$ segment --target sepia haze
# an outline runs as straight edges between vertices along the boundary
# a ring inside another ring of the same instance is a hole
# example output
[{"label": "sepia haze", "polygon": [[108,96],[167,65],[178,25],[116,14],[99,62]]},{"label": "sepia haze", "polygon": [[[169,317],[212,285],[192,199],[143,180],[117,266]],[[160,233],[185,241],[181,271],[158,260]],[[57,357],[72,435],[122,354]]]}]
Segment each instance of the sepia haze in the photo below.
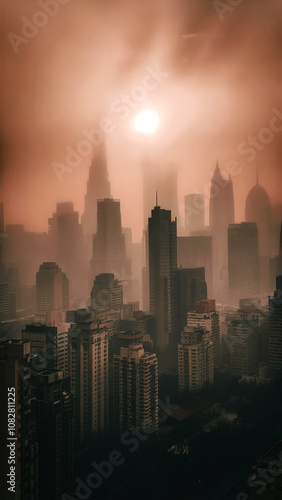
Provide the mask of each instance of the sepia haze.
[{"label": "sepia haze", "polygon": [[[256,181],[256,166],[259,166],[259,181],[267,191],[273,204],[281,203],[281,166],[280,131],[248,162],[249,155],[238,152],[239,145],[269,126],[274,108],[281,114],[276,119],[276,127],[282,126],[280,57],[281,53],[281,0],[246,0],[224,13],[221,19],[212,1],[140,0],[72,0],[59,8],[59,12],[40,28],[34,37],[19,45],[16,53],[7,34],[21,35],[24,17],[31,20],[36,12],[42,9],[37,1],[13,0],[2,4],[2,108],[1,197],[5,204],[5,223],[23,223],[28,231],[47,231],[48,218],[55,210],[56,202],[73,200],[75,209],[82,215],[91,156],[84,157],[80,165],[64,175],[60,183],[52,165],[55,161],[65,164],[67,145],[75,150],[83,137],[82,130],[96,128],[100,120],[109,119],[114,125],[114,131],[106,136],[109,175],[113,197],[121,200],[123,226],[132,228],[134,242],[140,240],[143,227],[142,161],[144,156],[149,157],[154,169],[161,174],[171,162],[177,165],[179,214],[187,193],[204,192],[217,160],[223,172],[228,161],[236,160],[241,167],[239,175],[233,175],[236,222],[243,222],[246,196]],[[129,116],[122,120],[121,113],[113,112],[113,102],[141,85],[149,69],[167,74],[135,109],[129,109]],[[143,109],[150,109],[159,114],[159,131],[148,139],[140,137],[133,126],[136,115]]]}]

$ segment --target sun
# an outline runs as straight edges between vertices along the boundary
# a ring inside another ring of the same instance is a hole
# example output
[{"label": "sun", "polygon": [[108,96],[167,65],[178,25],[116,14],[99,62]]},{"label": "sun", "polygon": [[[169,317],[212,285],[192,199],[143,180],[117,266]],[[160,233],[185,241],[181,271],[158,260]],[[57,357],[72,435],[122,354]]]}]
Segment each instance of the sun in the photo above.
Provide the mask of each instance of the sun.
[{"label": "sun", "polygon": [[139,132],[144,134],[153,135],[156,131],[158,127],[159,123],[159,118],[158,113],[153,110],[147,109],[143,109],[136,117],[134,123],[135,130]]}]

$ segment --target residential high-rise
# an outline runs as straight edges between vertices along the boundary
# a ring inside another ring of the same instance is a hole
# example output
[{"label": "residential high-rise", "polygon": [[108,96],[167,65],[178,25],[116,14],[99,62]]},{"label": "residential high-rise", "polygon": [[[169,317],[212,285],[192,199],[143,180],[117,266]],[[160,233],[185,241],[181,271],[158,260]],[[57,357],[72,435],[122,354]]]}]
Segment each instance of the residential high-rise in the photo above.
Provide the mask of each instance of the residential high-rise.
[{"label": "residential high-rise", "polygon": [[211,341],[211,336],[210,332],[200,328],[187,326],[181,334],[181,342],[178,346],[178,381],[179,391],[182,392],[186,390],[192,391],[199,390],[208,385],[213,385],[214,381],[213,345]]},{"label": "residential high-rise", "polygon": [[193,231],[203,231],[205,227],[205,199],[203,195],[199,194],[189,194],[185,196],[185,232],[188,236],[188,234]]},{"label": "residential high-rise", "polygon": [[239,298],[250,298],[259,295],[259,264],[258,241],[258,232],[256,223],[242,223],[240,224],[231,224],[228,229],[228,269],[229,283],[230,299],[233,304],[238,305]]},{"label": "residential high-rise", "polygon": [[107,273],[112,273],[123,285],[123,295],[126,300],[131,300],[131,283],[132,277],[131,266],[131,262],[127,257],[125,243],[125,236],[122,231],[120,205],[120,201],[108,198],[103,200],[98,200],[97,209],[97,231],[93,238],[93,255],[90,264],[90,278],[93,282],[97,275]]},{"label": "residential high-rise", "polygon": [[115,425],[117,430],[121,433],[135,427],[151,434],[158,431],[158,362],[156,354],[145,352],[142,343],[137,344],[131,344],[128,348],[122,347],[119,354],[114,354],[114,405]]},{"label": "residential high-rise", "polygon": [[123,287],[116,278],[115,280],[114,274],[110,273],[105,273],[97,275],[94,280],[93,287],[91,293],[91,303],[92,311],[97,312],[108,310],[122,309],[123,301]]},{"label": "residential high-rise", "polygon": [[213,297],[213,273],[212,250],[212,236],[189,236],[185,237],[177,237],[177,264],[178,268],[197,268],[204,267],[205,271],[205,277],[207,284],[208,295]]},{"label": "residential high-rise", "polygon": [[210,332],[211,336],[211,340],[213,344],[213,348],[214,368],[217,368],[220,364],[220,335],[219,316],[216,310],[215,305],[215,300],[211,299],[205,300],[200,300],[194,303],[193,310],[192,312],[188,312],[187,317],[187,326],[203,328],[205,330]]},{"label": "residential high-rise", "polygon": [[254,375],[258,372],[259,364],[259,330],[248,324],[243,314],[236,319],[232,320],[228,326],[227,343],[229,350],[229,372],[232,377],[241,377],[244,375]]},{"label": "residential high-rise", "polygon": [[40,267],[36,275],[36,303],[37,315],[42,317],[44,323],[46,320],[48,323],[64,321],[64,314],[69,304],[69,282],[65,274],[55,262],[44,262]]},{"label": "residential high-rise", "polygon": [[214,290],[214,294],[217,300],[221,302],[225,300],[228,289],[228,255],[227,234],[228,226],[234,223],[234,207],[233,184],[230,175],[227,179],[223,177],[217,163],[211,182],[210,195],[210,229],[213,239],[213,268]]},{"label": "residential high-rise", "polygon": [[[24,500],[38,500],[38,456],[39,446],[37,438],[37,419],[35,409],[33,405],[34,398],[32,392],[30,372],[31,368],[31,354],[29,341],[17,340],[0,341],[0,401],[1,405],[0,422],[0,436],[2,444],[0,448],[0,483],[7,486],[3,490],[3,500],[8,500],[12,498]],[[14,493],[8,491],[7,478],[7,473],[11,474],[10,465],[15,466],[16,476]],[[8,464],[8,456],[15,456],[15,464]],[[12,423],[8,426],[8,415],[11,415],[10,419]],[[8,436],[8,428],[12,430]]]},{"label": "residential high-rise", "polygon": [[38,427],[37,431],[39,447],[39,496],[40,500],[60,500],[63,494],[71,491],[73,479],[73,396],[70,392],[69,383],[69,379],[63,378],[63,371],[53,370],[46,370],[38,373],[36,378],[34,392],[38,423]]},{"label": "residential high-rise", "polygon": [[269,370],[271,377],[277,373],[282,370],[282,274],[276,278],[276,289],[274,293],[273,297],[269,297]]},{"label": "residential high-rise", "polygon": [[28,324],[22,332],[23,340],[30,340],[31,355],[37,356],[32,360],[32,367],[33,373],[40,372],[46,369],[55,369],[63,371],[65,377],[69,374],[68,359],[68,328],[66,324],[62,324],[57,326],[49,326],[42,324]]},{"label": "residential high-rise", "polygon": [[108,428],[108,399],[109,395],[108,378],[108,333],[99,322],[93,323],[90,312],[86,310],[77,310],[75,314],[75,322],[71,327],[69,331],[69,359],[71,386],[71,392],[74,396],[74,414],[75,436],[78,441],[85,440],[95,433],[100,433],[105,432]]},{"label": "residential high-rise", "polygon": [[53,250],[54,259],[60,267],[64,269],[70,281],[70,295],[75,298],[84,296],[86,292],[87,272],[87,252],[85,240],[83,234],[82,226],[79,222],[79,212],[73,210],[73,202],[65,202],[61,203],[57,203],[57,209],[52,218],[48,219],[49,225],[49,237]]},{"label": "residential high-rise", "polygon": [[179,335],[182,332],[187,323],[187,313],[193,310],[195,302],[203,299],[207,299],[207,285],[205,279],[205,269],[201,266],[200,268],[184,269],[177,269],[176,277],[177,289],[177,331]]},{"label": "residential high-rise", "polygon": [[108,174],[106,153],[104,140],[99,145],[95,147],[94,155],[89,170],[89,179],[87,182],[87,191],[85,197],[85,206],[81,221],[83,228],[84,236],[96,234],[97,216],[97,200],[111,197],[110,183],[108,179]]},{"label": "residential high-rise", "polygon": [[149,236],[149,274],[150,296],[150,313],[156,317],[156,348],[165,348],[176,339],[176,281],[177,259],[177,221],[171,221],[171,211],[162,209],[157,204],[152,211],[148,226]]}]

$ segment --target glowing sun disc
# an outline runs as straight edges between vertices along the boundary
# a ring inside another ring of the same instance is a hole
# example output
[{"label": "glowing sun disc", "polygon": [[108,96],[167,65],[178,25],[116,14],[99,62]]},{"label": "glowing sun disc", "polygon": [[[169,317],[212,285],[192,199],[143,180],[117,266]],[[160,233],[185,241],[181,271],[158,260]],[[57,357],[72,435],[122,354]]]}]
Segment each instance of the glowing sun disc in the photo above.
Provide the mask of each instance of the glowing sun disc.
[{"label": "glowing sun disc", "polygon": [[154,134],[158,127],[159,123],[159,118],[158,114],[154,111],[153,110],[145,109],[140,112],[136,117],[134,123],[135,130],[144,134],[150,134],[150,135]]}]

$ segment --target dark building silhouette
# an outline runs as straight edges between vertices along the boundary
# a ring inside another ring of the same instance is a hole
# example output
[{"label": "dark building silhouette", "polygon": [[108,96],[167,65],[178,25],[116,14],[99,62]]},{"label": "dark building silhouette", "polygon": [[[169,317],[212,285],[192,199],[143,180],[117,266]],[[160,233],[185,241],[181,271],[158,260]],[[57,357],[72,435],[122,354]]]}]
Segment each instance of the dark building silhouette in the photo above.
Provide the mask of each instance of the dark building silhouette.
[{"label": "dark building silhouette", "polygon": [[120,204],[120,201],[108,198],[104,200],[98,200],[97,211],[97,232],[93,237],[93,255],[90,264],[90,278],[93,282],[97,275],[107,273],[112,273],[123,285],[123,292],[125,300],[131,300],[131,283],[132,277],[131,262],[126,255],[125,236],[122,232]]},{"label": "dark building silhouette", "polygon": [[117,309],[121,310],[123,303],[123,287],[116,278],[115,280],[114,274],[110,273],[105,273],[97,275],[94,281],[93,286],[91,293],[91,303],[92,311],[99,312],[105,310],[113,310]]},{"label": "dark building silhouette", "polygon": [[83,227],[83,231],[85,236],[96,234],[97,216],[97,200],[111,197],[110,183],[108,179],[108,173],[105,143],[103,140],[95,149],[94,154],[89,171],[89,179],[87,182],[87,191],[85,197],[85,206],[81,221]]},{"label": "dark building silhouette", "polygon": [[272,218],[272,208],[268,194],[262,186],[258,182],[258,177],[257,179],[257,183],[250,191],[246,199],[245,210],[245,222],[256,222],[258,227],[259,247],[259,255],[270,257],[273,255],[272,234],[272,227],[273,223]]},{"label": "dark building silhouette", "polygon": [[174,336],[176,341],[176,281],[177,259],[177,221],[171,221],[171,211],[162,209],[157,204],[152,211],[149,220],[148,233],[149,231],[149,273],[150,295],[150,313],[156,317],[156,348],[165,348],[172,342]]},{"label": "dark building silhouette", "polygon": [[185,232],[188,236],[188,234],[193,231],[203,231],[205,228],[205,199],[203,195],[199,194],[189,194],[185,196]]},{"label": "dark building silhouette", "polygon": [[282,275],[282,222],[281,220],[280,233],[280,237],[278,253],[279,254],[274,257],[269,259],[269,290],[271,293],[273,289],[274,290],[276,282],[276,276]]},{"label": "dark building silhouette", "polygon": [[217,300],[224,301],[228,290],[228,255],[227,232],[229,224],[234,224],[234,207],[233,184],[230,175],[225,179],[222,175],[217,163],[211,182],[210,197],[210,230],[213,237],[213,268],[214,290],[214,294]]},{"label": "dark building silhouette", "polygon": [[201,268],[185,269],[178,269],[176,274],[177,292],[177,331],[179,335],[187,324],[187,313],[193,310],[195,302],[203,299],[207,299],[207,285],[205,279],[205,270],[202,266]]},{"label": "dark building silhouette", "polygon": [[186,237],[177,237],[177,264],[178,268],[194,268],[205,267],[205,278],[207,283],[208,295],[213,296],[213,280],[212,257],[212,236],[188,236]]},{"label": "dark building silhouette", "polygon": [[229,280],[230,300],[234,305],[238,305],[240,298],[251,298],[259,295],[259,265],[258,242],[258,232],[256,223],[242,223],[240,224],[231,224],[228,229],[228,270]]},{"label": "dark building silhouette", "polygon": [[44,262],[40,266],[39,270],[36,275],[36,312],[38,316],[42,318],[42,322],[46,322],[49,324],[63,322],[65,312],[69,305],[69,281],[65,274],[55,262]]},{"label": "dark building silhouette", "polygon": [[63,371],[53,370],[46,370],[39,373],[36,378],[34,393],[38,424],[39,462],[39,496],[40,500],[60,500],[62,495],[72,490],[73,477],[73,396],[70,392],[69,379],[63,378]]},{"label": "dark building silhouette", "polygon": [[79,213],[73,210],[73,202],[66,202],[62,203],[57,203],[57,209],[52,218],[48,219],[49,225],[49,237],[52,245],[54,260],[66,273],[69,279],[70,291],[70,296],[74,298],[80,297],[84,297],[86,292],[87,272],[87,259],[86,246],[82,230],[82,226],[79,222]]},{"label": "dark building silhouette", "polygon": [[[0,435],[2,444],[0,448],[0,483],[4,486],[2,499],[7,500],[11,498],[15,498],[23,500],[36,500],[39,498],[38,493],[38,457],[39,447],[37,435],[37,418],[35,409],[33,404],[34,398],[32,391],[31,376],[30,377],[31,365],[31,358],[30,345],[29,341],[17,340],[9,340],[0,342],[0,376],[1,380],[0,389],[1,414],[0,417]],[[10,454],[10,448],[7,447],[8,413],[8,388],[15,388],[15,391],[11,390],[10,402],[13,403],[13,392],[15,396],[15,426],[13,431],[15,434],[9,436],[18,438],[15,440],[9,440],[10,447],[14,442],[15,456],[16,480],[15,493],[8,492],[7,486],[7,474],[10,473],[10,466],[8,463],[8,458]]]},{"label": "dark building silhouette", "polygon": [[282,274],[276,278],[276,289],[273,296],[269,298],[269,342],[269,370],[271,377],[282,370]]}]

